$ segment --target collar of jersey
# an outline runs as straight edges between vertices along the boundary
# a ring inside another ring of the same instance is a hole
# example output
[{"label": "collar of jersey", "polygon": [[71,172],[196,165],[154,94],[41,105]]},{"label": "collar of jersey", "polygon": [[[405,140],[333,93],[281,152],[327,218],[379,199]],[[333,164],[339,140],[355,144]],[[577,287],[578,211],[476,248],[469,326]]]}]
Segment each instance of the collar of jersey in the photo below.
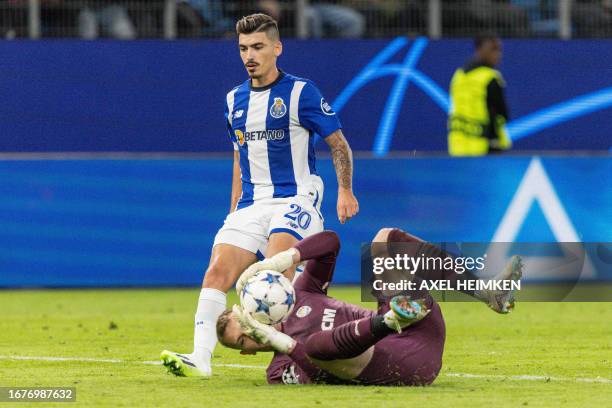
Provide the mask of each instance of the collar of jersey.
[{"label": "collar of jersey", "polygon": [[261,87],[254,87],[252,86],[252,82],[250,79],[249,82],[250,90],[256,92],[260,92],[265,91],[271,88],[276,85],[279,81],[281,81],[285,74],[282,70],[278,69],[279,73],[278,77],[271,83],[265,86]]}]

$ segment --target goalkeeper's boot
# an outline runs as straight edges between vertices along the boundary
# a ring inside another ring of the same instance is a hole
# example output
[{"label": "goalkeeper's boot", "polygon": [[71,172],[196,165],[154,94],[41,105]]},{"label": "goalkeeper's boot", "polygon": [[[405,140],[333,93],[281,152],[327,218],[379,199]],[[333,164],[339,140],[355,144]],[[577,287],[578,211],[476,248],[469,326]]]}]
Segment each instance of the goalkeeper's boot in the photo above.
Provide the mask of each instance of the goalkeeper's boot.
[{"label": "goalkeeper's boot", "polygon": [[[506,314],[513,310],[515,305],[515,295],[514,290],[479,290],[475,292],[475,296],[487,304],[494,311],[501,314]],[[522,277],[523,269],[523,265],[521,257],[517,255],[514,255],[503,270],[492,279],[495,280],[507,280],[518,281]]]},{"label": "goalkeeper's boot", "polygon": [[390,310],[384,314],[384,323],[390,328],[400,333],[405,328],[423,319],[430,311],[425,302],[425,299],[419,299],[413,300],[406,296],[400,295],[392,298],[390,302]]},{"label": "goalkeeper's boot", "polygon": [[166,350],[163,350],[160,356],[162,363],[166,368],[168,373],[171,373],[177,376],[186,377],[211,377],[211,372],[210,367],[202,367],[202,365],[197,365],[194,357],[190,354],[181,354]]}]

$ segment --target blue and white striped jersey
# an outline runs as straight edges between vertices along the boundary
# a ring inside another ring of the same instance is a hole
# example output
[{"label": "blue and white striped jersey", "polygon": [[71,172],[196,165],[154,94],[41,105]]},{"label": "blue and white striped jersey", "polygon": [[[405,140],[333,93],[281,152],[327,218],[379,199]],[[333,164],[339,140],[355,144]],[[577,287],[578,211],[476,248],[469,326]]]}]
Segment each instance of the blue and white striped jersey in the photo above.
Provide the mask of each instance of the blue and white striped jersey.
[{"label": "blue and white striped jersey", "polygon": [[269,198],[291,197],[297,195],[307,196],[316,201],[322,196],[323,184],[316,171],[314,141],[314,133],[326,137],[342,127],[335,113],[312,82],[281,72],[279,78],[269,86],[258,88],[252,87],[249,79],[228,93],[225,113],[229,135],[234,145],[234,149],[239,151],[242,186],[242,195],[238,204],[238,209],[251,205],[254,201]]}]

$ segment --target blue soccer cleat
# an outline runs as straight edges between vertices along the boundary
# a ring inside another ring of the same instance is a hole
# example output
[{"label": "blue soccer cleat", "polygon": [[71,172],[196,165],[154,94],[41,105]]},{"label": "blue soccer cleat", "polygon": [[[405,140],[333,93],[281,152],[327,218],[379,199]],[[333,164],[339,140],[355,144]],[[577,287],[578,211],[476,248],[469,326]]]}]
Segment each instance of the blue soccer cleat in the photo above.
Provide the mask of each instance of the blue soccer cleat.
[{"label": "blue soccer cleat", "polygon": [[419,299],[413,300],[409,297],[400,295],[392,298],[390,302],[390,309],[384,316],[384,323],[390,328],[401,334],[402,329],[423,319],[430,311],[430,310],[425,303],[425,299]]}]

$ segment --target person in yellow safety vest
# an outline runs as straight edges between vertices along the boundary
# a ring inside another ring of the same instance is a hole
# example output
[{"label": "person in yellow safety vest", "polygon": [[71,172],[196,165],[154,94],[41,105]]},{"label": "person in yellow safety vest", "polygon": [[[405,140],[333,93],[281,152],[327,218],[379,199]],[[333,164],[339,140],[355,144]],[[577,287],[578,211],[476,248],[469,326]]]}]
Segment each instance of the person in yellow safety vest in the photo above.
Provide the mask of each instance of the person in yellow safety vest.
[{"label": "person in yellow safety vest", "polygon": [[479,156],[511,149],[512,144],[504,127],[509,118],[508,108],[505,101],[503,90],[505,83],[500,72],[495,69],[502,57],[502,45],[500,39],[495,36],[480,36],[475,39],[476,52],[472,59],[464,66],[456,70],[451,82],[450,88],[451,106],[449,116],[448,150],[451,156]]}]

